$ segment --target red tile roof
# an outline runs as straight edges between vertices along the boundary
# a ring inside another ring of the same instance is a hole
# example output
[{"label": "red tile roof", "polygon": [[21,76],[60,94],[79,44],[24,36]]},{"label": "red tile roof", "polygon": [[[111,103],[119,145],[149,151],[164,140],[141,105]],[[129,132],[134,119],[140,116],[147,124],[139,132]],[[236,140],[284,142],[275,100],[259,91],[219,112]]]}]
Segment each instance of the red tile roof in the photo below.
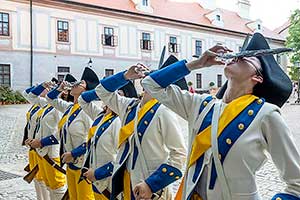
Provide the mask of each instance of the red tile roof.
[{"label": "red tile roof", "polygon": [[290,28],[288,27],[292,24],[290,24],[290,20],[286,21],[285,23],[279,27],[275,29],[274,28],[274,32],[278,33],[279,35],[281,33],[288,28]]},{"label": "red tile roof", "polygon": [[[130,0],[72,0],[70,1],[75,2],[108,8],[130,12],[134,13],[145,14],[152,16],[181,21],[195,24],[202,25],[214,28],[219,28],[231,31],[245,33],[254,33],[246,24],[250,22],[250,20],[244,19],[242,18],[235,12],[223,9],[220,9],[222,13],[222,17],[224,22],[224,27],[218,27],[212,24],[209,20],[205,15],[213,10],[206,9],[202,7],[197,3],[192,3],[174,2],[167,0],[151,0],[151,6],[155,12],[151,13],[145,13],[140,11],[135,8],[135,4]],[[266,37],[281,40],[286,40],[276,32],[269,29],[264,26],[262,32]]]}]

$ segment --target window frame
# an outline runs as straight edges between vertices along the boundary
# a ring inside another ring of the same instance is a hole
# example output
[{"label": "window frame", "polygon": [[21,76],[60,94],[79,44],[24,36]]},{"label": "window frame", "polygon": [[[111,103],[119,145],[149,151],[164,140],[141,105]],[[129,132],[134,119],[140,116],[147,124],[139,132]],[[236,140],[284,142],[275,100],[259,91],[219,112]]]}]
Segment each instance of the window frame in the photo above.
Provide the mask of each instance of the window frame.
[{"label": "window frame", "polygon": [[142,0],[142,5],[146,7],[150,6],[149,5],[149,0]]},{"label": "window frame", "polygon": [[179,53],[179,47],[178,43],[177,36],[169,36],[169,52],[172,53]]},{"label": "window frame", "polygon": [[222,87],[223,81],[222,82],[223,76],[222,74],[217,74],[217,86],[218,88]]},{"label": "window frame", "polygon": [[[2,79],[0,83],[0,87],[1,86],[11,87],[11,65],[9,64],[0,64],[0,76]],[[6,82],[5,84],[4,81],[5,76],[9,76],[8,77],[9,82],[7,86]],[[5,74],[4,67],[8,67],[8,73],[6,73]]]},{"label": "window frame", "polygon": [[[202,55],[203,51],[203,41],[201,40],[195,40],[195,55],[199,56]],[[197,44],[199,41],[201,45],[200,45],[200,49],[201,49],[200,54],[197,54],[197,48],[198,46],[199,47],[198,45],[197,47]]]},{"label": "window frame", "polygon": [[105,46],[109,46],[113,47],[117,45],[113,44],[116,42],[114,42],[115,38],[114,33],[114,29],[113,27],[105,26],[103,29],[102,44]]},{"label": "window frame", "polygon": [[[0,26],[1,28],[0,37],[9,37],[10,35],[10,14],[6,12],[0,12]],[[7,34],[4,34],[4,28],[3,30],[4,24],[8,25],[7,26]],[[4,17],[2,16],[7,15],[7,21],[4,21],[3,19]]]},{"label": "window frame", "polygon": [[[69,21],[65,20],[57,20],[57,40],[58,42],[69,43],[70,41],[70,33],[69,28],[70,30]],[[63,36],[59,35],[65,31],[67,31],[66,36],[66,40],[62,39],[62,37]],[[62,23],[62,28],[60,28],[60,23]],[[65,28],[65,24],[67,24],[67,28]],[[60,32],[61,31],[63,32]]]},{"label": "window frame", "polygon": [[114,75],[114,69],[110,68],[105,68],[105,78],[106,78],[110,76]]},{"label": "window frame", "polygon": [[196,73],[196,88],[198,89],[202,89],[202,73]]}]

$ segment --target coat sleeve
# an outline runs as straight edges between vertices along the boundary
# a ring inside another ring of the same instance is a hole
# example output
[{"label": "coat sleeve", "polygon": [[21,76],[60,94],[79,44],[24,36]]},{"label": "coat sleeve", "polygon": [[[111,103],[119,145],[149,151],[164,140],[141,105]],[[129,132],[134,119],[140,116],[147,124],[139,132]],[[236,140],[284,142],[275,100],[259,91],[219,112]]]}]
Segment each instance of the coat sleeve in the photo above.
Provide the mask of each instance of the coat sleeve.
[{"label": "coat sleeve", "polygon": [[80,106],[87,115],[93,120],[94,120],[100,115],[98,114],[104,110],[102,108],[98,106],[92,101],[89,102],[85,100],[81,95],[78,99],[78,102]]},{"label": "coat sleeve", "polygon": [[128,82],[124,77],[124,73],[126,72],[120,72],[116,74],[107,78],[101,80],[99,85],[97,86],[95,90],[97,95],[104,103],[106,105],[119,115],[122,120],[126,112],[126,110],[128,106],[133,100],[132,98],[128,98],[123,96],[120,96],[117,91],[119,89],[128,83]]},{"label": "coat sleeve", "polygon": [[152,192],[156,192],[164,188],[175,181],[182,177],[182,173],[183,167],[185,163],[186,157],[186,148],[184,143],[183,134],[181,133],[178,121],[176,114],[169,110],[170,109],[165,108],[160,114],[159,119],[159,128],[165,145],[169,152],[168,160],[160,166],[155,172],[148,177],[145,181],[149,186],[151,188]]},{"label": "coat sleeve", "polygon": [[300,200],[300,156],[299,151],[295,145],[294,140],[290,131],[278,110],[270,112],[268,115],[266,115],[262,121],[262,129],[266,142],[266,147],[271,156],[273,161],[277,168],[282,179],[287,185],[284,192],[276,195],[271,199],[294,200]]},{"label": "coat sleeve", "polygon": [[200,104],[204,97],[203,95],[193,94],[187,91],[182,91],[178,86],[174,85],[169,85],[174,83],[190,73],[185,64],[185,61],[179,61],[167,67],[150,74],[149,76],[143,79],[142,84],[143,88],[155,98],[160,102],[169,108],[184,119],[189,121],[193,115],[195,107]]},{"label": "coat sleeve", "polygon": [[58,97],[61,92],[56,89],[51,90],[47,95],[46,98],[49,104],[51,104],[54,108],[63,113],[67,112],[66,111],[72,103],[65,101],[59,98]]},{"label": "coat sleeve", "polygon": [[32,103],[33,104],[37,104],[42,107],[48,104],[47,100],[43,97],[40,97],[40,95],[45,89],[42,85],[41,83],[40,85],[39,85],[31,90],[29,94],[27,95],[28,101]]}]

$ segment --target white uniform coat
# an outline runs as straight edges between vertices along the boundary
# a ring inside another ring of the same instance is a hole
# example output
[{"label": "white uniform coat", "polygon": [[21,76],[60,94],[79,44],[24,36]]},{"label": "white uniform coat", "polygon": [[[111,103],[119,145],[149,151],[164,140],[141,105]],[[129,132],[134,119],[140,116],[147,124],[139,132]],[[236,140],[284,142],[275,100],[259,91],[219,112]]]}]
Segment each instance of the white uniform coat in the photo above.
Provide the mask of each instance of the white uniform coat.
[{"label": "white uniform coat", "polygon": [[[259,195],[255,181],[255,174],[267,160],[266,151],[270,154],[274,162],[280,173],[281,177],[287,185],[284,192],[300,197],[300,157],[292,136],[290,131],[280,113],[280,109],[276,106],[265,102],[250,125],[231,148],[227,156],[224,161],[223,165],[225,176],[231,192],[232,200],[257,200],[261,199]],[[149,76],[142,81],[143,86],[151,95],[159,100],[163,104],[188,121],[189,127],[189,152],[194,138],[198,132],[201,123],[197,125],[196,121],[199,115],[199,109],[201,104],[205,103],[204,99],[208,96],[204,95],[192,94],[186,91],[181,91],[179,87],[171,85],[163,88]],[[208,187],[210,179],[210,173],[212,165],[212,153],[210,148],[205,154],[204,164],[207,168],[206,173],[207,179],[199,180],[200,175],[194,183],[192,179],[195,172],[195,164],[190,167],[186,174],[185,191],[182,199],[187,199],[199,182],[207,186],[204,190],[206,190],[207,196],[202,198],[209,200],[221,200],[223,199],[219,181],[217,179],[214,189],[210,190]],[[227,105],[222,103],[222,111]],[[200,173],[203,173],[203,167]]]},{"label": "white uniform coat", "polygon": [[[66,133],[66,139],[62,133],[64,145],[63,143],[64,152],[70,152],[81,145],[85,144],[87,141],[88,131],[91,124],[91,120],[88,116],[84,111],[80,111],[71,124],[68,127],[67,123],[64,124],[63,129],[65,129]],[[46,99],[53,107],[62,113],[65,113],[68,109],[72,110],[71,106],[73,107],[74,104],[63,100],[59,98],[50,99],[48,95],[47,95]],[[83,164],[83,160],[84,154],[79,157],[75,159],[75,163],[73,163],[77,168],[81,168]],[[68,115],[70,116],[71,112],[71,110]]]},{"label": "white uniform coat", "polygon": [[[36,135],[35,139],[42,139],[51,136],[53,141],[58,137],[58,130],[57,125],[59,121],[61,116],[59,112],[54,108],[49,112],[46,110],[44,112],[41,119],[40,120],[40,126]],[[47,154],[51,158],[58,158],[59,156],[59,144],[55,144],[51,145],[36,149],[38,154],[43,157]],[[48,102],[47,102],[46,98],[38,96],[32,93],[31,93],[27,96],[30,102],[37,104],[42,108],[42,107],[47,106]],[[45,112],[48,112],[45,116],[44,114]]]},{"label": "white uniform coat", "polygon": [[[132,135],[128,138],[129,146],[128,154],[123,154],[126,150],[126,141],[121,145],[117,157],[117,162],[114,168],[114,174],[126,160],[127,169],[130,173],[131,184],[133,188],[139,183],[145,180],[152,174],[157,171],[162,164],[166,164],[175,168],[181,170],[186,157],[186,152],[183,137],[178,126],[177,115],[164,106],[162,104],[157,110],[151,122],[148,124],[141,143],[141,147],[146,161],[145,160],[147,166],[142,166],[144,162],[141,158],[141,151],[138,155],[134,166],[133,165],[133,144],[134,136]],[[111,92],[104,88],[101,82],[96,89],[97,94],[104,103],[109,106],[112,110],[118,114],[122,122],[122,127],[125,123],[126,117],[128,113],[127,108],[133,101],[137,101],[137,99],[128,98],[121,96],[116,92]],[[173,175],[172,171],[165,171],[166,174],[171,174],[167,177],[178,179],[177,175]],[[122,159],[122,154],[127,155]],[[142,170],[146,167],[146,171]]]},{"label": "white uniform coat", "polygon": [[[121,124],[119,117],[116,117],[111,123],[107,129],[103,132],[98,139],[97,132],[99,128],[104,118],[104,116],[98,125],[98,126],[93,137],[91,139],[91,145],[90,149],[91,153],[90,168],[95,170],[104,166],[110,163],[114,164],[116,157],[117,153],[118,135]],[[89,102],[84,101],[82,97],[79,97],[78,102],[85,113],[94,121],[99,117],[103,116],[102,109],[93,102]],[[107,189],[111,192],[111,169],[106,168],[101,170],[106,171],[110,176],[106,178],[93,182],[93,184],[101,194],[103,190]],[[97,144],[95,144],[95,140],[97,137]]]}]

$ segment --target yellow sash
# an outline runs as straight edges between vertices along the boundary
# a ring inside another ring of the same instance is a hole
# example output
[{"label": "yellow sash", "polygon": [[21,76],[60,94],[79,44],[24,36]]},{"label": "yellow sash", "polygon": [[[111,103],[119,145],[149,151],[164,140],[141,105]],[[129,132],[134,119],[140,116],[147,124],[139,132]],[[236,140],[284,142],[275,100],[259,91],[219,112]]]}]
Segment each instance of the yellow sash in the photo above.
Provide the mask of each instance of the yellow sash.
[{"label": "yellow sash", "polygon": [[123,184],[123,188],[124,200],[131,200],[131,185],[130,174],[126,168],[124,172]]},{"label": "yellow sash", "polygon": [[[124,142],[125,141],[133,134],[134,130],[134,119],[122,127],[121,128],[119,134],[119,142],[118,147],[120,147]],[[152,99],[149,101],[139,110],[138,115],[138,122],[142,119],[145,114],[158,102],[156,99]]]},{"label": "yellow sash", "polygon": [[112,112],[110,113],[109,114],[104,116],[101,120],[101,121],[98,125],[94,126],[89,129],[88,137],[88,141],[93,137],[96,131],[100,126],[108,121],[115,116],[113,114]]},{"label": "yellow sash", "polygon": [[[228,125],[231,121],[235,119],[237,115],[241,113],[244,109],[256,99],[258,99],[259,98],[253,95],[245,95],[243,96],[238,98],[229,103],[225,108],[219,119],[218,132],[218,136],[217,134],[218,138],[222,132]],[[194,164],[197,160],[199,158],[211,147],[211,125],[210,125],[195,137],[194,142],[193,140],[191,155],[189,161],[189,167]]]},{"label": "yellow sash", "polygon": [[30,116],[32,111],[37,107],[39,106],[36,104],[34,104],[26,114],[27,123],[30,119]]},{"label": "yellow sash", "polygon": [[59,132],[60,132],[64,124],[65,124],[69,117],[70,116],[78,109],[80,108],[80,106],[77,102],[76,104],[74,104],[70,112],[64,116],[62,118],[59,122],[58,124],[58,128]]},{"label": "yellow sash", "polygon": [[[229,125],[231,121],[235,119],[238,114],[239,114],[249,105],[256,99],[258,99],[259,98],[253,95],[245,95],[243,96],[238,98],[229,103],[225,108],[219,119],[218,131],[218,135],[217,136],[219,137],[223,130]],[[211,146],[211,125],[210,125],[196,136],[193,142],[192,147],[191,153],[189,161],[189,167],[193,165]],[[180,185],[179,189],[176,195],[175,200],[177,200],[181,199],[183,193],[183,189],[184,181],[182,181]],[[200,195],[196,198],[201,199]]]}]

